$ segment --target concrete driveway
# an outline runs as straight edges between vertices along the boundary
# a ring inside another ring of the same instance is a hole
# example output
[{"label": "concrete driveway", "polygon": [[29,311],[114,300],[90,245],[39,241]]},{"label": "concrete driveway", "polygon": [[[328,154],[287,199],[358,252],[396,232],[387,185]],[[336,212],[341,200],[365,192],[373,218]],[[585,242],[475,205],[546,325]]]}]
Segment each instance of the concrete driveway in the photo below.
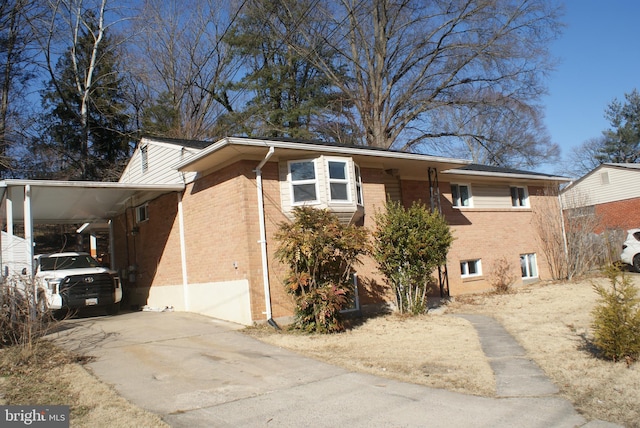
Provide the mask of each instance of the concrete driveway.
[{"label": "concrete driveway", "polygon": [[326,427],[346,426],[355,427],[546,427],[607,426],[602,422],[588,422],[575,411],[569,402],[556,395],[491,398],[465,395],[348,371],[260,342],[237,331],[241,326],[190,313],[166,312],[136,312],[110,317],[92,317],[65,321],[64,331],[57,333],[57,341],[66,347],[96,357],[88,366],[98,378],[111,385],[125,398],[143,408],[159,415],[173,427],[298,427],[303,426]]}]

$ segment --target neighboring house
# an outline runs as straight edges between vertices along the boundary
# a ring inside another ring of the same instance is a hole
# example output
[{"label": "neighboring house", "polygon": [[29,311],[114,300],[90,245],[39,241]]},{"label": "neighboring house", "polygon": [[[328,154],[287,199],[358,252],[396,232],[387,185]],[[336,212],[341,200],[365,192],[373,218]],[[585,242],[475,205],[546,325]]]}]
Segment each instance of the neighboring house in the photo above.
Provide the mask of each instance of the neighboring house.
[{"label": "neighboring house", "polygon": [[[124,276],[129,302],[161,308],[171,306],[245,324],[293,315],[292,300],[282,286],[286,269],[273,258],[278,243],[272,238],[280,223],[290,221],[293,207],[305,205],[332,210],[345,223],[351,222],[371,230],[375,228],[374,216],[391,198],[409,206],[416,200],[440,209],[451,225],[455,237],[440,284],[441,293],[454,295],[491,289],[490,280],[495,262],[503,258],[511,265],[519,283],[550,278],[532,222],[533,210],[542,201],[558,206],[556,196],[546,196],[545,189],[569,180],[545,174],[475,165],[462,160],[360,147],[290,141],[243,138],[226,138],[212,144],[145,137],[141,142],[120,181],[126,183],[161,175],[172,184],[185,183],[185,191],[168,193],[141,205],[131,205],[124,214],[114,219],[115,264],[127,272]],[[358,268],[358,300],[361,305],[376,305],[394,301],[388,288],[369,257]],[[152,154],[160,150],[169,156],[155,158]],[[190,157],[183,156],[189,150],[193,151]]]},{"label": "neighboring house", "polygon": [[584,215],[594,215],[598,224],[593,232],[600,233],[606,230],[626,230],[640,227],[640,164],[634,163],[604,163],[594,169],[562,190],[562,204],[567,216]]}]

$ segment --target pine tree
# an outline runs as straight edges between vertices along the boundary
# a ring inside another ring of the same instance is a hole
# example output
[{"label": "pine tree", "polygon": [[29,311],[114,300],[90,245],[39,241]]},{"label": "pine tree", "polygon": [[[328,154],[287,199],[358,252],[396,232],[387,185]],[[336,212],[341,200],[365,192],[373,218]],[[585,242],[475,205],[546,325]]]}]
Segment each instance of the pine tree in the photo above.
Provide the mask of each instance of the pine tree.
[{"label": "pine tree", "polygon": [[592,325],[594,336],[594,343],[602,352],[606,358],[618,361],[626,358],[637,359],[640,354],[640,303],[639,290],[631,283],[630,278],[614,267],[610,267],[605,270],[605,274],[611,282],[611,288],[600,285],[593,285],[600,298],[600,302],[593,310],[593,321]]}]

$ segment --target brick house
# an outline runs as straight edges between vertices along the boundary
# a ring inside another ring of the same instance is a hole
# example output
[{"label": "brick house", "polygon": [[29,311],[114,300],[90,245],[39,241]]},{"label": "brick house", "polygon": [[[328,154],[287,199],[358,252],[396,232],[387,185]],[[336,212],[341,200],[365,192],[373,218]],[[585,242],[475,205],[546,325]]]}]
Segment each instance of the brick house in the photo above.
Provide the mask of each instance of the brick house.
[{"label": "brick house", "polygon": [[612,230],[625,231],[632,228],[640,228],[640,180],[640,164],[626,163],[605,163],[600,165],[563,189],[561,193],[563,206],[567,216],[576,214],[583,215],[589,214],[595,216],[598,224],[594,231],[596,233],[601,233],[606,230]]},{"label": "brick house", "polygon": [[[441,281],[441,292],[456,295],[490,289],[489,278],[494,263],[503,257],[509,262],[519,283],[550,278],[532,223],[533,210],[543,200],[558,205],[555,196],[545,196],[544,188],[556,187],[567,179],[546,174],[469,164],[462,160],[360,147],[290,141],[241,138],[226,138],[212,144],[200,142],[145,137],[141,141],[121,178],[122,183],[145,183],[184,184],[184,191],[171,192],[139,204],[132,201],[125,211],[114,219],[115,264],[122,270],[130,303],[192,311],[244,324],[291,316],[293,306],[282,285],[284,268],[272,258],[277,244],[272,238],[280,223],[290,220],[292,207],[303,204],[332,210],[344,222],[351,222],[373,230],[375,212],[382,209],[388,199],[400,201],[407,206],[417,200],[441,209],[452,228],[455,239],[446,266],[448,281]],[[372,260],[364,259],[358,270],[358,300],[360,305],[384,304],[392,299]]]}]

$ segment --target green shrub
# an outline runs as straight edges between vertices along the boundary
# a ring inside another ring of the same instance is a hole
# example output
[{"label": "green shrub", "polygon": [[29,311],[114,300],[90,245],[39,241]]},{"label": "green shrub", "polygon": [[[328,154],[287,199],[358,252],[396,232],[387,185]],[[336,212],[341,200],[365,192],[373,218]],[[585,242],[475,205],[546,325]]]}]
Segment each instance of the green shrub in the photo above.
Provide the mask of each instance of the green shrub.
[{"label": "green shrub", "polygon": [[614,266],[609,266],[603,271],[611,283],[610,287],[594,284],[594,288],[600,297],[599,302],[592,312],[593,318],[592,326],[594,337],[594,343],[602,353],[605,358],[617,361],[624,359],[636,360],[640,354],[640,304],[639,291],[631,282],[628,276]]},{"label": "green shrub", "polygon": [[352,277],[354,265],[358,263],[358,257],[365,252],[367,243],[367,234],[365,229],[352,225],[341,224],[336,216],[325,210],[320,210],[308,207],[299,207],[294,209],[294,221],[290,223],[282,223],[275,237],[279,244],[275,258],[289,266],[288,276],[285,280],[286,291],[294,296],[296,308],[294,327],[310,332],[330,333],[345,330],[340,315],[340,311],[349,307],[354,296],[354,289]]},{"label": "green shrub", "polygon": [[436,267],[445,263],[448,251],[453,240],[450,228],[441,214],[430,210],[422,203],[415,203],[408,209],[395,202],[391,202],[386,205],[386,210],[376,215],[376,230],[374,234],[375,240],[373,254],[379,270],[384,276],[394,291],[398,312],[417,314],[426,312],[428,292],[433,282],[431,275]]}]

